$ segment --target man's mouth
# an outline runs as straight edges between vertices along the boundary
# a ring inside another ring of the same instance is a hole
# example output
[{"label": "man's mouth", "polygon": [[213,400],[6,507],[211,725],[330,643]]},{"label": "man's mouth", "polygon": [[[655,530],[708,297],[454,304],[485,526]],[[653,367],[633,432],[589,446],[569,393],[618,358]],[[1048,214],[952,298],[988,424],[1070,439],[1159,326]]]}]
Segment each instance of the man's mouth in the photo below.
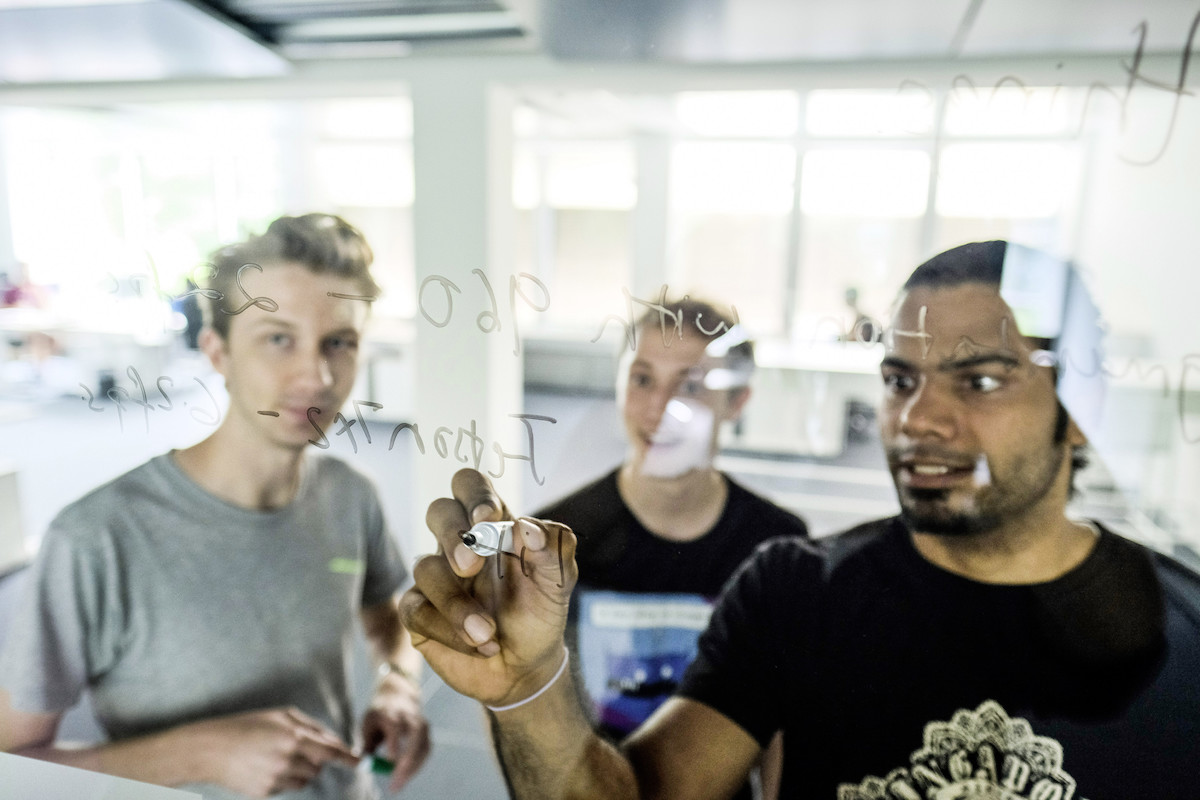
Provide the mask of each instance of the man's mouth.
[{"label": "man's mouth", "polygon": [[948,488],[973,477],[976,467],[976,462],[965,458],[933,456],[922,454],[902,454],[893,457],[894,472],[901,487],[919,489],[937,489]]},{"label": "man's mouth", "polygon": [[292,403],[286,404],[282,410],[288,419],[296,423],[307,423],[311,420],[315,420],[324,426],[332,423],[332,415],[326,420],[324,411],[319,404],[315,403],[298,404]]}]

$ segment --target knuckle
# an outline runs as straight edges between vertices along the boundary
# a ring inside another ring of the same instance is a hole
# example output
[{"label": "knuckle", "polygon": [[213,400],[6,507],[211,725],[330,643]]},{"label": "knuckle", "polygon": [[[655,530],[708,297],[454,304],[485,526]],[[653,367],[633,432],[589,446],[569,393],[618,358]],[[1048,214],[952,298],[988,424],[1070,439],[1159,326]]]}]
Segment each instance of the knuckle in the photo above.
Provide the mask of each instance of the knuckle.
[{"label": "knuckle", "polygon": [[[410,606],[403,614],[405,626],[415,638],[432,633],[431,623],[436,617],[436,612],[428,601]],[[376,722],[381,719],[377,715]]]},{"label": "knuckle", "polygon": [[[414,581],[420,584],[422,580],[429,581],[439,570],[439,562],[445,560],[444,556],[433,554],[426,554],[417,558],[412,566],[412,572]],[[401,600],[401,606],[404,606],[406,596],[415,590],[409,590]]]},{"label": "knuckle", "polygon": [[452,478],[452,485],[456,485],[465,482],[475,483],[484,477],[476,470],[468,467],[462,468],[456,471]]},{"label": "knuckle", "polygon": [[400,616],[402,624],[407,628],[409,622],[415,614],[418,608],[426,602],[425,596],[418,589],[409,589],[401,597],[398,607],[398,612]]},{"label": "knuckle", "polygon": [[449,515],[457,513],[461,514],[461,506],[455,499],[451,498],[441,497],[432,501],[428,507],[426,518],[432,529],[434,523]]}]

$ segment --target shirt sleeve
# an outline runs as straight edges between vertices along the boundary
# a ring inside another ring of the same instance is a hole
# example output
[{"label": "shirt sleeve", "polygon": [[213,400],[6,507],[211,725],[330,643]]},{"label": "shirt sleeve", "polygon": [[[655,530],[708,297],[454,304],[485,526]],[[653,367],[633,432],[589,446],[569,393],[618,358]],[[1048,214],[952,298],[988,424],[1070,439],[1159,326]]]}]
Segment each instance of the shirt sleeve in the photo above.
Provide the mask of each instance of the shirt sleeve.
[{"label": "shirt sleeve", "polygon": [[366,545],[366,563],[361,602],[364,607],[383,602],[396,593],[408,578],[408,573],[395,538],[387,527],[376,492],[370,487],[367,494],[370,507],[367,514]]},{"label": "shirt sleeve", "polygon": [[820,559],[800,541],[779,539],[765,543],[743,565],[723,590],[699,643],[698,657],[688,668],[678,692],[682,696],[704,703],[742,727],[765,748],[776,731],[784,727],[784,710],[794,706],[791,694],[806,668],[802,656],[815,616],[815,593],[820,577]]},{"label": "shirt sleeve", "polygon": [[118,658],[125,616],[120,598],[120,571],[117,557],[104,535],[81,536],[59,517],[51,526],[28,576],[0,653],[0,685],[9,693],[14,709],[34,713],[65,711],[74,705],[88,684],[109,670]]}]

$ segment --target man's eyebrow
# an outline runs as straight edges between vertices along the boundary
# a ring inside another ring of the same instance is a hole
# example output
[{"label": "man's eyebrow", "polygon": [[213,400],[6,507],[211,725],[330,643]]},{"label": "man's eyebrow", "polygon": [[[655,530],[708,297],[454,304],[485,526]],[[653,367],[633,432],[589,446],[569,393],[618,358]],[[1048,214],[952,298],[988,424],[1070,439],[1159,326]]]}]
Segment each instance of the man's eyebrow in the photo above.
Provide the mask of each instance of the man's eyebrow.
[{"label": "man's eyebrow", "polygon": [[912,364],[907,360],[894,356],[885,356],[882,360],[880,365],[881,369],[888,368],[904,370],[908,370],[913,368]]},{"label": "man's eyebrow", "polygon": [[[946,359],[936,365],[936,369],[943,372],[997,364],[1010,368],[1014,368],[1020,366],[1020,359],[1008,352],[988,352],[957,358]],[[911,370],[916,368],[910,361],[894,356],[885,356],[881,362],[881,368],[888,368],[900,370]]]},{"label": "man's eyebrow", "polygon": [[268,316],[260,316],[251,318],[250,322],[252,327],[269,327],[286,328],[291,329],[296,327],[294,323],[274,315]]},{"label": "man's eyebrow", "polygon": [[941,371],[950,371],[998,364],[1010,368],[1014,368],[1020,366],[1020,361],[1017,356],[1007,351],[1001,352],[991,352],[974,354],[969,356],[948,359],[938,364],[937,369]]}]

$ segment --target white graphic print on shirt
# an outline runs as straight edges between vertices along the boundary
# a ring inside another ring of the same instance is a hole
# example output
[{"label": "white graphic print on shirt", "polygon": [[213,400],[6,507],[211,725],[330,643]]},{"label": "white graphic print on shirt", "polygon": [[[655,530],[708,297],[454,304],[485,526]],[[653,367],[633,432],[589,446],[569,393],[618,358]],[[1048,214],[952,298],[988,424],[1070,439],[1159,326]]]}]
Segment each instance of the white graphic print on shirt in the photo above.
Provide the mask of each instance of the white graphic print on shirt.
[{"label": "white graphic print on shirt", "polygon": [[930,722],[924,729],[924,746],[911,755],[909,766],[896,769],[883,778],[869,777],[856,786],[845,784],[839,786],[837,800],[1073,800],[1076,786],[1074,779],[1062,771],[1063,755],[1061,744],[1052,738],[1035,735],[1026,719],[1011,718],[997,702],[988,700],[974,711],[958,710],[950,722]]}]

